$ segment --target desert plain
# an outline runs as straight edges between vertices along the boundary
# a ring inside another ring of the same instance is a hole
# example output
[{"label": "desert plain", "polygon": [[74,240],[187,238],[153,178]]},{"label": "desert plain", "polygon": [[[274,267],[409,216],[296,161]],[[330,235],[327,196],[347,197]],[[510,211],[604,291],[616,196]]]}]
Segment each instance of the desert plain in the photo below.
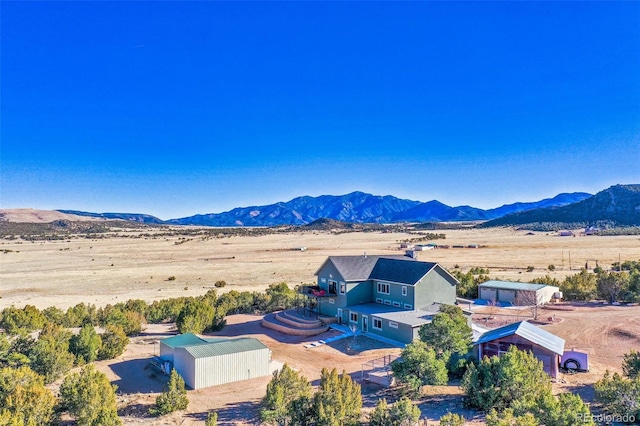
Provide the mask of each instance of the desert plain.
[{"label": "desert plain", "polygon": [[[292,286],[315,281],[314,273],[329,255],[379,255],[402,254],[400,243],[420,236],[406,233],[305,231],[254,236],[234,236],[219,238],[173,234],[169,236],[147,230],[122,229],[116,237],[102,239],[70,238],[64,240],[42,241],[0,240],[0,307],[33,305],[41,309],[54,305],[63,310],[80,302],[91,303],[102,306],[137,297],[148,302],[170,297],[203,295],[216,281],[223,280],[228,284],[218,291],[262,291],[270,284],[284,282]],[[446,238],[427,242],[449,245],[450,249],[437,249],[418,252],[418,260],[438,262],[449,270],[459,269],[465,272],[472,266],[489,268],[491,278],[525,282],[536,277],[547,275],[560,279],[576,273],[587,264],[592,269],[597,263],[607,270],[613,262],[640,259],[640,236],[588,236],[562,237],[554,232],[531,232],[506,228],[489,229],[465,229],[434,231],[445,234]],[[549,265],[555,265],[555,270],[549,271]]]}]

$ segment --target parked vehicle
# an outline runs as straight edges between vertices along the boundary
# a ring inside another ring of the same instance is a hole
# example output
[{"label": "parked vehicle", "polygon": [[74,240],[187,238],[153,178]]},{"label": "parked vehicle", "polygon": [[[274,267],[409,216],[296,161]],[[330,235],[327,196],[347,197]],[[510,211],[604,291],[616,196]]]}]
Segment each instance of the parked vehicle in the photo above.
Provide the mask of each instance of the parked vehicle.
[{"label": "parked vehicle", "polygon": [[580,372],[584,372],[589,371],[589,364],[588,355],[586,352],[580,351],[574,349],[572,350],[565,350],[560,360],[560,367],[565,369],[568,371]]}]

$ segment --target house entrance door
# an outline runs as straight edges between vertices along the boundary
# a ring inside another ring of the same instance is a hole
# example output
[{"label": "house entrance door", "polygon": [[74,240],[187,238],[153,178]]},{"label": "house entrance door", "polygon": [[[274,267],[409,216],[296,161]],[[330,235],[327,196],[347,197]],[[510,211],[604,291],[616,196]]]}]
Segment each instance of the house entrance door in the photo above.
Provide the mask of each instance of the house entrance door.
[{"label": "house entrance door", "polygon": [[362,318],[362,330],[363,332],[367,332],[368,330],[368,317],[363,315]]},{"label": "house entrance door", "polygon": [[338,308],[337,311],[338,324],[342,324],[343,320],[342,318],[343,316],[343,312],[342,308]]}]

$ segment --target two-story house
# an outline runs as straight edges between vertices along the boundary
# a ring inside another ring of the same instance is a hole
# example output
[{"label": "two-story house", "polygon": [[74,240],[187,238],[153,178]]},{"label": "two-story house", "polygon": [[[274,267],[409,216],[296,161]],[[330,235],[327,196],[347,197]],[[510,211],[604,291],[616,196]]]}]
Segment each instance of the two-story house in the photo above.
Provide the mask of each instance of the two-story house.
[{"label": "two-story house", "polygon": [[421,325],[430,322],[439,310],[438,304],[455,304],[457,280],[437,263],[419,261],[407,256],[332,256],[328,257],[317,271],[317,286],[313,289],[305,289],[304,292],[320,315],[336,317],[341,324],[354,325],[361,331],[378,335],[404,343],[408,343],[418,337],[418,330]]}]

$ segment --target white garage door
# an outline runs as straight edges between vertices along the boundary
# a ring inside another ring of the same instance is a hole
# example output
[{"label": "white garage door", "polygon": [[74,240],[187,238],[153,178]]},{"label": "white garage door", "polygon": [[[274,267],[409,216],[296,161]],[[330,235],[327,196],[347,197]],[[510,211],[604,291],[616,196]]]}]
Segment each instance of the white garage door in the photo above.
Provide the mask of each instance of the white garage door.
[{"label": "white garage door", "polygon": [[488,288],[480,288],[480,299],[491,301],[497,300],[497,294],[496,289]]},{"label": "white garage door", "polygon": [[517,293],[513,290],[499,290],[499,301],[515,303],[515,295]]}]

